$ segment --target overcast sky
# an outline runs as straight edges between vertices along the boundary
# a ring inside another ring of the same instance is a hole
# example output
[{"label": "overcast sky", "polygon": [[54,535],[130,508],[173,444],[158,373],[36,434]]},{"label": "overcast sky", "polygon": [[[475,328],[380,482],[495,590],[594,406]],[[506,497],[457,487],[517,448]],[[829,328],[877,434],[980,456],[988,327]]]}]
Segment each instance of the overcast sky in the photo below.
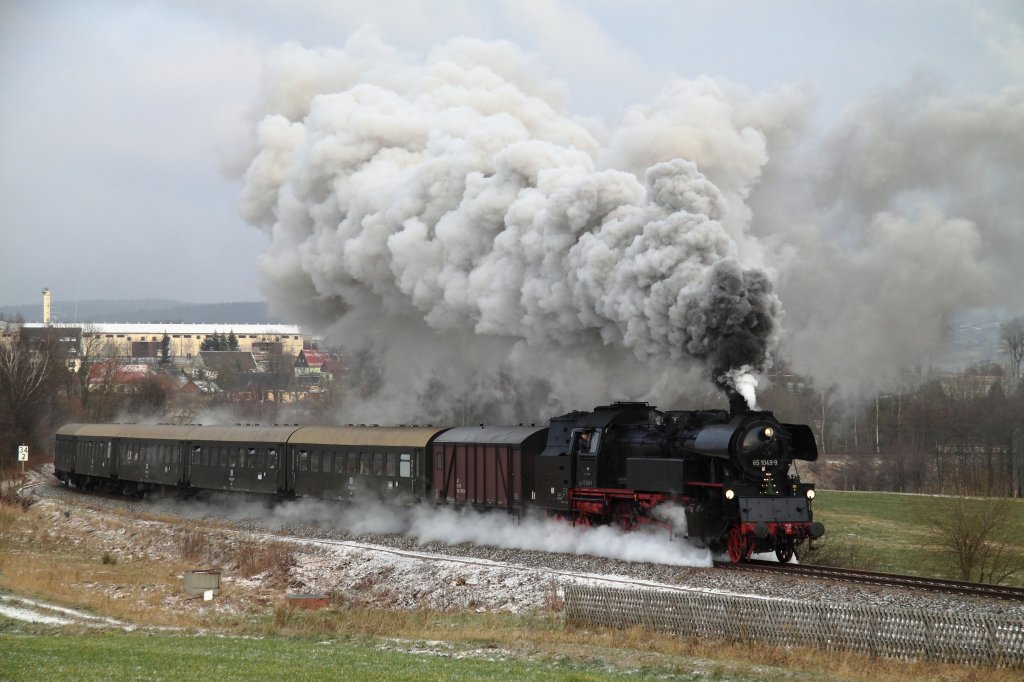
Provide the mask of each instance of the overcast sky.
[{"label": "overcast sky", "polygon": [[383,42],[403,51],[423,52],[456,36],[514,41],[564,87],[569,112],[611,123],[628,105],[649,100],[669,78],[705,75],[738,83],[754,93],[792,84],[813,96],[815,129],[827,130],[847,108],[882,88],[899,88],[922,76],[957,94],[988,95],[1024,82],[1024,3],[963,0],[804,2],[649,0],[578,2],[563,0],[347,2],[343,0],[205,0],[168,2],[0,0],[0,306],[36,302],[41,287],[51,287],[57,300],[159,297],[199,302],[260,300],[257,266],[270,241],[265,233],[243,222],[238,209],[245,144],[251,134],[266,56],[288,40],[311,48],[342,47],[352,33],[370,24]]}]

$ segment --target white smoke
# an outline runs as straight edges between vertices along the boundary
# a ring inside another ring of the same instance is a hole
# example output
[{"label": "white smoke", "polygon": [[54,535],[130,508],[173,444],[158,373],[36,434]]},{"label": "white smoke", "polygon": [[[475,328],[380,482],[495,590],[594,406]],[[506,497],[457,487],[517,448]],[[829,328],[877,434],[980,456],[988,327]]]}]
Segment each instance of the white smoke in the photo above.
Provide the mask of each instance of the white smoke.
[{"label": "white smoke", "polygon": [[724,385],[732,386],[736,391],[745,401],[749,409],[753,410],[757,410],[756,390],[759,384],[758,378],[753,372],[751,367],[747,366],[731,369],[720,379],[720,383]]},{"label": "white smoke", "polygon": [[[987,305],[1019,314],[1020,259],[1024,256],[1024,169],[1024,88],[1010,88],[993,96],[952,96],[927,81],[873,95],[854,107],[834,130],[822,135],[810,128],[812,99],[804,89],[785,87],[759,95],[712,78],[672,79],[651,102],[627,107],[618,121],[596,124],[565,111],[565,88],[513,44],[454,39],[423,56],[401,53],[361,30],[340,50],[308,50],[289,44],[270,56],[256,142],[241,197],[242,214],[272,238],[261,267],[264,290],[278,314],[325,330],[374,363],[378,385],[361,389],[361,399],[384,407],[399,404],[495,404],[466,419],[544,417],[542,409],[574,408],[611,399],[646,399],[669,405],[719,382],[742,378],[747,403],[768,357],[785,334],[782,350],[795,367],[855,394],[875,389],[908,365],[920,364],[941,347],[949,320],[960,311]],[[516,403],[538,406],[533,414],[516,411]],[[415,408],[392,419],[422,418]],[[362,410],[366,402],[346,402],[345,410]],[[783,330],[780,295],[788,307]]]},{"label": "white smoke", "polygon": [[1018,190],[1024,180],[1024,88],[1012,87],[990,96],[950,94],[934,83],[919,79],[902,88],[876,93],[851,108],[836,127],[817,144],[793,153],[752,194],[751,203],[762,229],[778,239],[779,291],[787,306],[785,352],[803,370],[853,396],[884,388],[904,370],[941,361],[949,327],[962,312],[981,307],[1010,316],[1024,314],[1019,297],[1024,249],[1024,194]]},{"label": "white smoke", "polygon": [[[277,312],[321,328],[354,319],[387,319],[412,332],[422,346],[449,346],[453,335],[469,346],[482,336],[501,340],[504,351],[471,371],[510,366],[514,355],[545,367],[537,373],[550,379],[567,358],[601,354],[602,367],[624,375],[641,364],[647,385],[670,364],[684,368],[703,363],[707,378],[724,376],[727,370],[744,364],[759,370],[775,341],[780,303],[765,272],[742,265],[737,241],[750,217],[742,201],[766,159],[764,136],[733,121],[722,125],[733,133],[696,162],[683,153],[700,146],[697,137],[666,156],[663,148],[676,137],[633,142],[627,171],[597,166],[620,156],[632,129],[627,122],[605,153],[591,131],[561,109],[557,88],[544,79],[532,61],[511,44],[455,39],[419,60],[390,50],[363,31],[339,51],[309,51],[290,45],[271,56],[265,117],[258,125],[258,149],[248,169],[240,207],[248,220],[267,229],[273,242],[261,266],[266,291]],[[666,107],[689,95],[697,103],[713,94],[726,109],[728,94],[696,90],[667,96]],[[703,172],[701,163],[721,174],[724,192]],[[380,351],[363,333],[344,340]],[[729,161],[738,147],[748,150],[743,162]]]},{"label": "white smoke", "polygon": [[698,548],[684,540],[686,518],[680,514],[665,520],[682,522],[671,530],[661,527],[626,533],[614,527],[573,527],[567,522],[530,516],[515,518],[503,513],[479,513],[471,510],[425,505],[386,504],[370,495],[364,495],[351,505],[312,499],[288,501],[271,507],[242,500],[237,495],[216,495],[207,502],[168,500],[155,501],[154,507],[191,518],[219,518],[254,524],[275,531],[315,527],[346,531],[357,536],[372,534],[401,534],[424,544],[438,542],[451,545],[464,543],[501,548],[603,557],[634,562],[646,562],[685,566],[711,566],[711,556],[708,550]]}]

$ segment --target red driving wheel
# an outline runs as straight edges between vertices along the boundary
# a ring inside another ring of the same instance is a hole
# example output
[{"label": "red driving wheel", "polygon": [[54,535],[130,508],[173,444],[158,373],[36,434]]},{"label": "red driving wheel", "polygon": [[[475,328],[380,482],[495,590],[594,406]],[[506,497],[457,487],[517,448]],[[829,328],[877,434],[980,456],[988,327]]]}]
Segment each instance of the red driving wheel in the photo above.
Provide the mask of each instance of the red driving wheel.
[{"label": "red driving wheel", "polygon": [[737,525],[730,530],[727,543],[727,549],[731,562],[736,563],[747,559],[747,553],[746,540]]}]

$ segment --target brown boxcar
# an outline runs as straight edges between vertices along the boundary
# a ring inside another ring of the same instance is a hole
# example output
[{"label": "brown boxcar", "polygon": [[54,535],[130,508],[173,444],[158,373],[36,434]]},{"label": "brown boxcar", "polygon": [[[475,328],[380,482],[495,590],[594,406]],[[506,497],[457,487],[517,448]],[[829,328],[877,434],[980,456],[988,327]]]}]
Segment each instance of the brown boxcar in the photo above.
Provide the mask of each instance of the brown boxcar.
[{"label": "brown boxcar", "polygon": [[531,497],[534,459],[544,448],[547,435],[547,427],[462,427],[450,429],[433,440],[433,501],[438,504],[461,506],[467,505],[484,509],[502,509],[518,515]]}]

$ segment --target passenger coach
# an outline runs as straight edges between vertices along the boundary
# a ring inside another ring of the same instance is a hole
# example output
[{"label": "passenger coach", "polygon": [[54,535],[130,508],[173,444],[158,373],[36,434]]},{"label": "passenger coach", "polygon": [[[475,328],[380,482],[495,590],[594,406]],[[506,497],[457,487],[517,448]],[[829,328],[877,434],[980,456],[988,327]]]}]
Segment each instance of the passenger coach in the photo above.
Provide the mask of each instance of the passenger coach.
[{"label": "passenger coach", "polygon": [[430,442],[446,430],[433,427],[384,427],[362,426],[340,427],[310,426],[298,429],[289,439],[292,469],[289,489],[297,496],[331,499],[350,499],[362,491],[377,492],[392,495],[407,495],[421,500],[428,485]]}]

